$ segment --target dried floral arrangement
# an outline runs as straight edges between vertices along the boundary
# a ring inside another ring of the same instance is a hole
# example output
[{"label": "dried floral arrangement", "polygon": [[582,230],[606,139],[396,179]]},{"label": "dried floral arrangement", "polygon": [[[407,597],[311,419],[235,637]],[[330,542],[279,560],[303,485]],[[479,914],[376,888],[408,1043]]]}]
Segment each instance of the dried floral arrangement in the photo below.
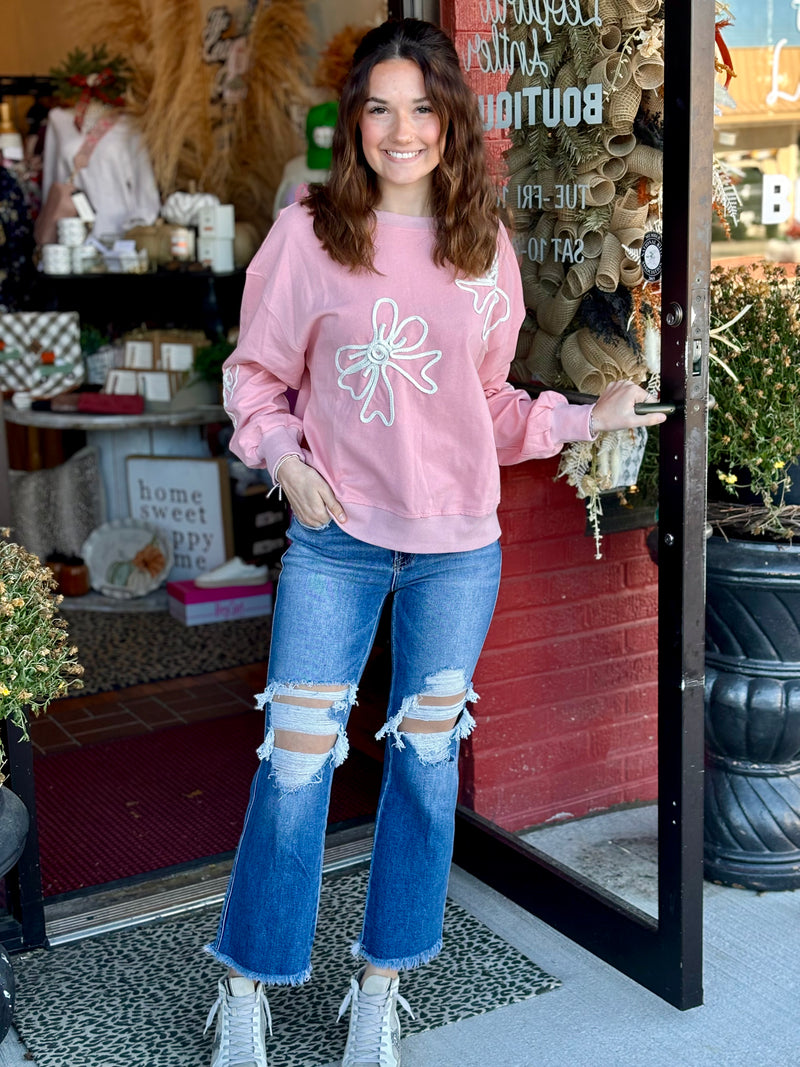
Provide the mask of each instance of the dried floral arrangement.
[{"label": "dried floral arrangement", "polygon": [[737,502],[709,501],[709,517],[714,525],[754,536],[793,538],[800,534],[800,506],[786,502],[792,483],[790,469],[800,454],[800,365],[796,356],[800,343],[800,267],[789,273],[781,266],[766,264],[758,266],[715,267],[711,274],[710,301],[712,319],[709,384],[715,403],[709,418],[709,473]]},{"label": "dried floral arrangement", "polygon": [[8,539],[10,531],[3,527],[0,531],[0,717],[12,721],[27,738],[28,716],[43,713],[52,701],[67,694],[70,689],[81,687],[83,668],[77,661],[77,647],[70,645],[65,622],[57,613],[62,596],[55,594],[56,580],[51,570],[40,563],[39,558]]},{"label": "dried floral arrangement", "polygon": [[314,86],[329,90],[333,99],[339,99],[345,81],[351,67],[354,54],[363,37],[372,27],[368,25],[360,26],[348,25],[332,36],[320,53],[314,76]]},{"label": "dried floral arrangement", "polygon": [[249,222],[264,234],[271,223],[271,207],[286,161],[303,149],[300,115],[304,110],[311,77],[308,57],[311,29],[302,0],[260,0],[245,4],[218,4],[188,0],[68,0],[67,15],[82,39],[99,39],[128,58],[131,74],[128,92],[128,114],[137,122],[150,155],[162,197],[194,185],[235,205],[237,220]]},{"label": "dried floral arrangement", "polygon": [[[602,122],[540,123],[512,131],[513,146],[506,155],[509,177],[506,199],[523,254],[522,277],[528,315],[513,369],[514,376],[597,396],[609,382],[625,378],[644,384],[655,397],[659,387],[659,350],[657,326],[660,315],[660,285],[644,280],[640,254],[647,231],[660,232],[660,194],[663,165],[663,0],[599,0],[600,25],[563,26],[541,50],[539,71],[532,78],[515,71],[507,85],[510,93],[532,86],[542,90],[543,110],[545,93],[576,87],[582,94],[588,85],[602,85]],[[635,430],[602,434],[596,442],[571,444],[563,453],[559,472],[586,500],[599,554],[601,494],[624,484],[629,455],[642,452],[646,435]],[[508,26],[510,39],[523,36],[528,26]],[[579,189],[568,201],[562,190]],[[565,249],[577,250],[576,254],[558,254]]]}]

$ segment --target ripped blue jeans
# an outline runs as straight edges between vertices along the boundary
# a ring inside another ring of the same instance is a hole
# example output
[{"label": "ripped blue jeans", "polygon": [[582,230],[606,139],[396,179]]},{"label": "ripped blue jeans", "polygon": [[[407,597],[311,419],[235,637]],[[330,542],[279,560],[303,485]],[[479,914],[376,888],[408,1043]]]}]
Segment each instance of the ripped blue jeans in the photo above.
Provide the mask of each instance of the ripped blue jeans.
[{"label": "ripped blue jeans", "polygon": [[[332,772],[347,756],[346,724],[387,597],[392,593],[392,681],[387,721],[377,736],[387,739],[363,927],[352,953],[382,967],[407,970],[431,960],[441,949],[442,924],[451,855],[458,782],[458,745],[475,725],[466,703],[477,699],[470,682],[495,606],[500,570],[500,543],[465,552],[410,555],[356,541],[333,523],[314,531],[293,520],[277,593],[266,691],[256,699],[266,712],[266,733],[216,938],[207,951],[242,974],[272,984],[301,984],[311,976],[310,957],[317,917]],[[324,737],[325,751],[294,751],[276,744],[276,732],[316,736],[316,750]]]}]

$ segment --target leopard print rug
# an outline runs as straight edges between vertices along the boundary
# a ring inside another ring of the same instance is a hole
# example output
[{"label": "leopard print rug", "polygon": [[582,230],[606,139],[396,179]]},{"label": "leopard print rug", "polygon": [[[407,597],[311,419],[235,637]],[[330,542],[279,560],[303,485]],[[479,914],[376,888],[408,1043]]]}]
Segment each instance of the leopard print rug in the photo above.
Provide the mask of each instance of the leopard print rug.
[{"label": "leopard print rug", "polygon": [[[214,936],[219,911],[215,906],[185,916],[14,957],[17,991],[15,1024],[37,1067],[201,1067],[210,1062],[211,1034],[201,1033],[223,969],[200,948]],[[559,987],[560,983],[449,899],[445,916],[443,953],[430,964],[401,977],[401,988],[417,1018],[402,1015],[403,1034],[417,1033],[482,1014]],[[337,1025],[336,1016],[355,966],[348,948],[360,931],[367,872],[360,870],[324,879],[311,982],[300,988],[279,987],[268,991],[275,1038],[268,1038],[269,1067],[313,1067],[329,1063],[342,1055],[349,1014]]]},{"label": "leopard print rug", "polygon": [[188,627],[165,612],[135,612],[105,613],[72,610],[64,613],[71,641],[78,647],[78,660],[84,667],[83,686],[80,696],[166,679],[198,675],[266,660],[271,629],[271,616],[242,619]]}]

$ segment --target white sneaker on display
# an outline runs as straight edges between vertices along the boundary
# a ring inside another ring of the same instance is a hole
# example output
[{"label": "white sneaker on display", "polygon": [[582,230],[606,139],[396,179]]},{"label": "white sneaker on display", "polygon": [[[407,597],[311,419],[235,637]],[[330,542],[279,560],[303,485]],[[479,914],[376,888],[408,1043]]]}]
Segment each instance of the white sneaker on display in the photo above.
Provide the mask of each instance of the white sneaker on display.
[{"label": "white sneaker on display", "polygon": [[351,979],[350,988],[340,1008],[338,1018],[342,1018],[348,1006],[351,1007],[350,1025],[343,1059],[341,1067],[400,1067],[401,1060],[400,1041],[400,1026],[397,1010],[398,1002],[413,1019],[413,1014],[407,1002],[398,992],[399,980],[379,975],[372,975],[360,983],[362,971]]},{"label": "white sneaker on display", "polygon": [[267,1028],[272,1035],[272,1022],[268,1003],[262,984],[243,977],[229,977],[219,981],[217,999],[209,1013],[204,1032],[207,1032],[216,1014],[217,1019],[212,1052],[211,1067],[268,1067],[265,1044]]},{"label": "white sneaker on display", "polygon": [[195,585],[204,588],[229,586],[262,584],[268,581],[269,570],[267,566],[261,566],[244,562],[240,557],[235,556],[213,570],[198,575],[194,580]]}]

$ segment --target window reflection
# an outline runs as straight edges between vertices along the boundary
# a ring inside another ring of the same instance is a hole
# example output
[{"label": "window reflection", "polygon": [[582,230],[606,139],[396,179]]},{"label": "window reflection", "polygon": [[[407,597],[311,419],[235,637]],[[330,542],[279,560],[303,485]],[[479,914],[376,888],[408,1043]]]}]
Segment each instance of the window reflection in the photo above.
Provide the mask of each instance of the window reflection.
[{"label": "window reflection", "polygon": [[[637,510],[640,471],[658,469],[657,448],[647,458],[646,435],[623,431],[566,447],[560,458],[504,469],[501,510],[505,570],[498,605],[477,677],[479,728],[464,747],[462,802],[586,880],[653,914],[657,906],[657,571],[645,544],[646,527],[654,525],[653,507]],[[658,395],[664,105],[663,31],[666,5],[659,0],[583,0],[555,15],[552,5],[481,3],[456,16],[456,42],[476,93],[498,189],[518,251],[527,314],[511,376],[528,386],[596,396],[612,381],[632,379]],[[612,514],[621,524],[611,533]]]}]

